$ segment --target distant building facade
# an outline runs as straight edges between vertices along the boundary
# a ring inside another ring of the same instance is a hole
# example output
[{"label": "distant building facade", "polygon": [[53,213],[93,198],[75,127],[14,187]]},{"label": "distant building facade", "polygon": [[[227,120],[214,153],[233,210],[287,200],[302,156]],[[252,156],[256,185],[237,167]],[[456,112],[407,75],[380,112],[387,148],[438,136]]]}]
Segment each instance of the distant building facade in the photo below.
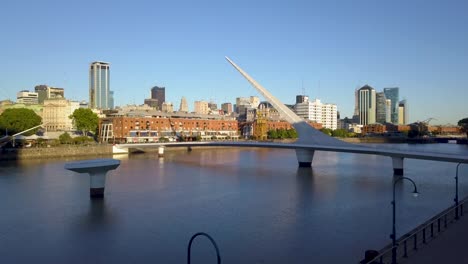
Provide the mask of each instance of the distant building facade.
[{"label": "distant building facade", "polygon": [[406,100],[403,100],[399,102],[398,111],[398,124],[400,125],[404,125],[409,124],[409,122],[408,105]]},{"label": "distant building facade", "polygon": [[334,104],[329,104],[323,103],[318,99],[311,101],[307,98],[305,98],[306,101],[299,103],[295,105],[295,111],[297,115],[307,120],[314,121],[314,122],[322,124],[323,127],[334,130],[337,129],[337,106]]},{"label": "distant building facade", "polygon": [[38,100],[39,104],[43,104],[45,99],[65,98],[64,93],[64,89],[62,88],[58,88],[52,87],[45,85],[38,85],[36,86],[35,87],[35,92],[38,93]]},{"label": "distant building facade", "polygon": [[89,73],[89,102],[90,108],[97,109],[112,109],[113,105],[113,95],[110,90],[110,64],[105,62],[98,62],[100,61],[91,63]]},{"label": "distant building facade", "polygon": [[162,105],[162,109],[160,109],[164,112],[170,113],[174,112],[173,104],[170,102],[164,102]]},{"label": "distant building facade", "polygon": [[224,112],[224,114],[229,115],[233,112],[233,108],[232,103],[223,103],[221,106],[221,108]]},{"label": "distant building facade", "polygon": [[208,114],[210,109],[209,110],[208,103],[209,102],[203,101],[195,101],[194,104],[194,112],[197,114]]},{"label": "distant building facade", "polygon": [[103,141],[108,141],[111,139],[107,135],[112,135],[112,139],[121,142],[156,142],[163,137],[170,138],[175,136],[174,133],[181,136],[193,137],[200,136],[203,140],[220,139],[233,139],[238,138],[238,122],[233,119],[223,119],[219,118],[205,119],[194,115],[190,118],[186,118],[170,116],[163,116],[159,117],[151,116],[121,116],[101,118],[99,121],[99,135],[106,135],[106,137],[100,139]]},{"label": "distant building facade", "polygon": [[158,107],[158,100],[156,99],[148,98],[150,99],[146,99],[144,100],[144,104],[145,104],[153,108],[157,109]]},{"label": "distant building facade", "polygon": [[209,102],[208,104],[208,108],[212,111],[218,110],[217,109],[217,104],[214,102]]},{"label": "distant building facade", "polygon": [[165,101],[166,100],[165,95],[165,87],[161,87],[155,86],[152,88],[151,89],[151,99],[157,99],[158,101],[158,109],[160,110],[162,109],[162,105]]},{"label": "distant building facade", "polygon": [[81,107],[79,102],[70,101],[63,98],[58,98],[56,99],[48,99],[44,100],[44,105],[43,109],[42,120],[44,124],[44,128],[48,131],[69,131],[73,129],[73,123],[69,116],[77,109]]},{"label": "distant building facade", "polygon": [[181,100],[180,104],[179,111],[180,112],[188,113],[189,111],[189,109],[187,101],[185,97],[182,97]]},{"label": "distant building facade", "polygon": [[390,110],[391,112],[390,105],[391,100],[388,100],[383,92],[379,92],[377,93],[376,94],[376,122],[379,123],[383,124],[389,122],[390,122]]},{"label": "distant building facade", "polygon": [[296,98],[296,104],[305,103],[303,102],[309,101],[309,97],[305,95],[297,95]]},{"label": "distant building facade", "polygon": [[391,100],[391,111],[390,109],[391,115],[391,123],[396,124],[398,124],[399,119],[398,116],[399,109],[398,111],[399,103],[399,88],[397,87],[393,87],[395,88],[384,88],[384,93],[387,99]]},{"label": "distant building facade", "polygon": [[366,126],[367,125],[376,123],[376,96],[375,89],[368,85],[365,85],[358,90],[358,98],[359,120],[359,124]]},{"label": "distant building facade", "polygon": [[23,90],[17,93],[17,103],[28,105],[34,104],[38,104],[39,102],[38,97],[38,93],[36,92],[31,92],[27,90]]}]

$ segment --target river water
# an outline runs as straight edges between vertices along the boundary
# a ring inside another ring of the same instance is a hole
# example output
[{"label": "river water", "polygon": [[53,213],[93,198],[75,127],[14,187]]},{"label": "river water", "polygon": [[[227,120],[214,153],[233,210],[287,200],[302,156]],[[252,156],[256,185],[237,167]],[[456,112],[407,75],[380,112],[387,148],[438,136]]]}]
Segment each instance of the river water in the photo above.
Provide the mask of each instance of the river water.
[{"label": "river water", "polygon": [[[0,163],[0,263],[186,263],[188,241],[195,232],[206,232],[214,238],[219,246],[223,263],[358,263],[367,249],[380,249],[390,242],[392,213],[391,208],[393,171],[390,158],[370,155],[324,152],[316,152],[312,169],[298,169],[295,152],[291,150],[233,148],[195,149],[190,152],[167,149],[165,158],[158,158],[156,153],[114,156],[122,161],[120,167],[108,174],[104,201],[89,200],[89,176],[64,170],[65,160],[32,161]],[[418,198],[412,198],[412,184],[406,181],[398,183],[396,191],[397,209],[397,231],[398,237],[453,204],[455,189],[455,164],[440,162],[405,160],[405,175],[415,181],[421,194]],[[468,154],[468,146],[452,144],[402,145],[372,145],[376,147],[393,147],[423,151]],[[192,248],[192,263],[217,263],[214,249],[206,238],[198,237]],[[460,170],[460,197],[468,196],[468,165],[461,165]]]}]

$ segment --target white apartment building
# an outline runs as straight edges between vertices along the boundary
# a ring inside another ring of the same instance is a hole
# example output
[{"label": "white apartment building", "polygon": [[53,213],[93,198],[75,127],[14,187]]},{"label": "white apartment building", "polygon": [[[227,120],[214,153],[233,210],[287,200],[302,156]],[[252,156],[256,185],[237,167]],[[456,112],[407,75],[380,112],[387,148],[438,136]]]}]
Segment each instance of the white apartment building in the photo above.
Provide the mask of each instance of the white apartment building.
[{"label": "white apartment building", "polygon": [[307,99],[303,103],[299,103],[295,105],[295,110],[297,115],[305,119],[317,122],[317,123],[321,123],[324,128],[332,129],[333,130],[337,129],[337,106],[334,104],[327,104],[323,103],[318,99],[311,101]]},{"label": "white apartment building", "polygon": [[48,99],[44,100],[44,104],[42,116],[42,120],[45,125],[46,131],[68,131],[73,130],[73,123],[69,116],[72,115],[75,110],[79,108],[79,102],[69,101],[69,100],[57,98],[58,99]]}]

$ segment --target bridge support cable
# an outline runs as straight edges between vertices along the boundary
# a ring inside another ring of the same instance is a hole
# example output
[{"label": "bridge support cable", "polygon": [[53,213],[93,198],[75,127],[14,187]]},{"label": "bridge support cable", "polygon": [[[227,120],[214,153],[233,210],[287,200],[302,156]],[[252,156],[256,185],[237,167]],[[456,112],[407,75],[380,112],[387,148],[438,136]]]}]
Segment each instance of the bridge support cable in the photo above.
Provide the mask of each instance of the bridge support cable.
[{"label": "bridge support cable", "polygon": [[191,238],[188,245],[187,252],[187,264],[190,264],[191,262],[191,247],[194,240],[197,236],[204,236],[208,238],[213,245],[216,251],[217,259],[217,263],[220,264],[221,264],[221,259],[218,247],[216,243],[212,237],[206,233],[202,232],[200,232],[195,234],[191,237]]}]

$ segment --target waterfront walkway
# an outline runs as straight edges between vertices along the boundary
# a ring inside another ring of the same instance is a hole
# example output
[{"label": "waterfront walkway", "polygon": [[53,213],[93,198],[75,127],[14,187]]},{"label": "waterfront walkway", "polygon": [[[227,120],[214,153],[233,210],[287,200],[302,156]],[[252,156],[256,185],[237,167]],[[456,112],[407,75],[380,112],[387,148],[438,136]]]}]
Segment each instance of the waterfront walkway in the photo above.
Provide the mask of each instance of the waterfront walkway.
[{"label": "waterfront walkway", "polygon": [[408,263],[415,264],[440,263],[468,263],[468,253],[467,249],[468,241],[468,215],[464,214],[456,223],[454,223],[447,229],[443,232],[439,233],[436,238],[423,247],[420,248],[417,253],[413,254],[408,259],[400,259],[397,263],[404,264]]}]

